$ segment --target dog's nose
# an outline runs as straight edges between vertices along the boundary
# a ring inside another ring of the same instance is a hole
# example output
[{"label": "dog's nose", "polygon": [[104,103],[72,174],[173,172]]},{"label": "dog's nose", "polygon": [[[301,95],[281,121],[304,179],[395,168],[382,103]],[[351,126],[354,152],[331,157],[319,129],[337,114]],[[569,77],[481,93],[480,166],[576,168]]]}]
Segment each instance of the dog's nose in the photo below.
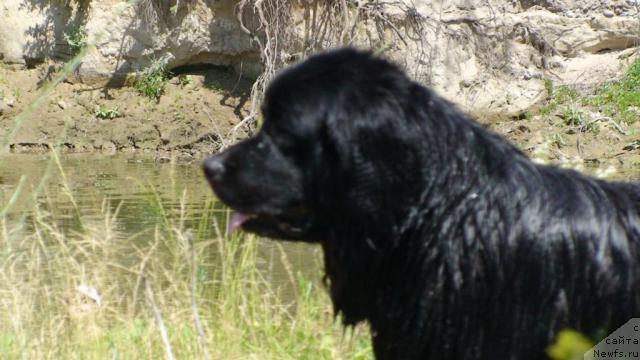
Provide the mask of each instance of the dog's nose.
[{"label": "dog's nose", "polygon": [[225,168],[222,160],[220,156],[213,156],[204,161],[203,166],[206,177],[212,180],[217,180],[221,178],[224,173]]}]

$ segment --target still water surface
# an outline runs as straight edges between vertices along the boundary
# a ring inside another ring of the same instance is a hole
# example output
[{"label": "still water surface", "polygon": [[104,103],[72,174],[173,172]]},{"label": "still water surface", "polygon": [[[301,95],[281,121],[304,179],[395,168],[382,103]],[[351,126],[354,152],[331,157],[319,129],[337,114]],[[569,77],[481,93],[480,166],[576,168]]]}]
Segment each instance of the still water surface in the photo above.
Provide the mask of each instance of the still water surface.
[{"label": "still water surface", "polygon": [[[14,196],[16,200],[9,212],[9,221],[16,220],[33,212],[33,195],[37,194],[36,201],[49,211],[54,222],[61,231],[70,232],[78,230],[78,211],[84,222],[104,220],[103,206],[107,205],[112,209],[120,207],[117,213],[117,231],[125,238],[151,229],[163,219],[157,205],[158,200],[166,211],[178,211],[182,205],[187,209],[185,219],[186,227],[196,227],[214,197],[206,181],[202,175],[199,162],[190,164],[158,163],[148,156],[85,154],[69,154],[60,156],[61,172],[49,154],[8,154],[0,156],[0,204],[7,204]],[[277,284],[287,285],[290,280],[286,266],[291,266],[294,273],[301,272],[307,279],[318,280],[321,274],[319,247],[301,243],[281,242],[283,253],[274,241],[264,239],[258,243],[260,265],[265,277]],[[217,202],[214,207],[218,210],[220,227],[225,228],[229,212]],[[213,238],[217,235],[212,226],[208,237]]]}]

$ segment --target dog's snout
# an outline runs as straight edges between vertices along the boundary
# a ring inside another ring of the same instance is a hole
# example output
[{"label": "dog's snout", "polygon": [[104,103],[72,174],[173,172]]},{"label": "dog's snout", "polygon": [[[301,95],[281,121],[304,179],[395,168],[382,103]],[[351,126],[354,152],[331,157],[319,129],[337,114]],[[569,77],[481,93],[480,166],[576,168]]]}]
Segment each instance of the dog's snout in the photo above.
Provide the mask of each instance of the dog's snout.
[{"label": "dog's snout", "polygon": [[204,161],[203,166],[204,171],[207,177],[211,180],[217,180],[221,178],[224,174],[225,168],[223,160],[220,156],[213,156]]}]

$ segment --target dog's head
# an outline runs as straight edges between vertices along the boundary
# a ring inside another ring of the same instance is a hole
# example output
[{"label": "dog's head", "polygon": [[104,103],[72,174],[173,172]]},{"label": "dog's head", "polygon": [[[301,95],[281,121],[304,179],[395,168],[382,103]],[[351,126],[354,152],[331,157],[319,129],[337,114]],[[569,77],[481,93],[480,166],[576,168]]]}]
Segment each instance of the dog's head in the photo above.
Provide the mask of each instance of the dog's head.
[{"label": "dog's head", "polygon": [[[406,121],[410,94],[415,85],[395,66],[368,53],[350,49],[343,49],[314,56],[278,75],[267,89],[262,110],[264,121],[262,128],[255,136],[239,143],[206,160],[203,165],[206,176],[220,200],[234,210],[229,226],[230,230],[241,227],[245,230],[269,237],[292,240],[315,241],[323,239],[346,206],[358,211],[343,211],[353,217],[364,216],[375,217],[391,198],[397,199],[402,195],[394,192],[391,182],[400,184],[407,180],[404,175],[414,172],[415,141],[409,141],[417,135],[410,121]],[[340,218],[344,222],[359,220]],[[403,192],[401,185],[396,191]]]}]

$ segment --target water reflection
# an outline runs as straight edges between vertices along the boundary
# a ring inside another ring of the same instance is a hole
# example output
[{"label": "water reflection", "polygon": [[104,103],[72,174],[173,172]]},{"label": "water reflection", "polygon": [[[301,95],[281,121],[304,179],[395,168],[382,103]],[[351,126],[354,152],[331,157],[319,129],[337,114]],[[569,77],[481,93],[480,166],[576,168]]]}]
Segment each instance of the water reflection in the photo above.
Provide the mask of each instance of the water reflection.
[{"label": "water reflection", "polygon": [[[36,200],[40,208],[47,212],[59,230],[66,232],[81,231],[83,224],[104,221],[104,207],[117,211],[116,231],[124,238],[133,238],[140,242],[146,236],[134,236],[142,232],[151,231],[169,213],[178,214],[183,206],[185,228],[199,228],[202,218],[213,213],[217,218],[221,229],[225,229],[228,212],[220,203],[216,202],[206,181],[201,174],[199,163],[188,164],[174,163],[156,163],[151,157],[126,155],[109,156],[98,154],[68,154],[60,156],[61,173],[56,162],[47,154],[7,154],[0,157],[0,209],[15,197],[15,202],[7,212],[9,221],[33,216],[34,201],[32,195],[37,194]],[[265,277],[274,282],[290,286],[291,273],[302,272],[307,278],[316,280],[320,277],[319,248],[308,244],[278,243],[265,239],[260,242],[259,259]],[[216,237],[216,229],[210,225],[205,231],[204,239]],[[21,181],[21,190],[15,196]],[[38,191],[41,182],[43,187]]]},{"label": "water reflection", "polygon": [[[34,215],[34,193],[40,209],[48,214],[57,228],[64,232],[82,231],[82,225],[104,221],[105,207],[118,212],[114,230],[124,239],[135,241],[145,241],[165,215],[181,213],[181,206],[186,209],[183,220],[186,228],[198,229],[204,241],[215,238],[217,234],[210,221],[204,221],[206,228],[202,229],[203,217],[216,216],[221,229],[225,229],[228,212],[222,205],[216,202],[208,185],[201,173],[199,164],[157,163],[151,157],[127,155],[73,154],[61,155],[60,162],[63,172],[59,170],[56,162],[47,154],[8,154],[0,156],[0,210],[15,199],[7,214],[9,222],[27,218],[26,227],[30,224],[29,218]],[[264,277],[275,283],[285,285],[284,293],[291,292],[291,275],[300,272],[308,279],[319,280],[321,273],[320,250],[317,246],[285,242],[276,242],[265,239],[259,242],[259,261]],[[624,168],[609,173],[612,179],[627,181],[639,179],[639,172],[635,169]],[[586,169],[588,173],[597,174],[599,169]],[[44,181],[48,168],[49,177]],[[37,190],[42,182],[44,187]],[[21,189],[16,196],[19,185]]]}]

